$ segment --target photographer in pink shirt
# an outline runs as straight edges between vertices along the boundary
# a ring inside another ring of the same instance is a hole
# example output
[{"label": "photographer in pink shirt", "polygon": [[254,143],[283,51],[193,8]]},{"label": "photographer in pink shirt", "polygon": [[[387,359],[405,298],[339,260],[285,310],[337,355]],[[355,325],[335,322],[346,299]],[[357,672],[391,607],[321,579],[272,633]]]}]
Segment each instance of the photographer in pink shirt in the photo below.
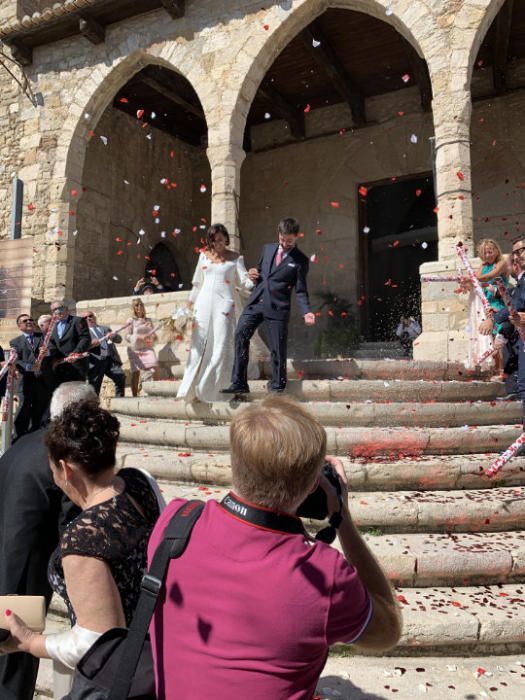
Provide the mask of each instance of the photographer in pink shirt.
[{"label": "photographer in pink shirt", "polygon": [[[346,478],[340,460],[326,456],[326,432],[319,423],[301,404],[281,396],[272,396],[237,413],[231,424],[231,455],[233,490],[221,503],[209,500],[196,524],[184,555],[170,563],[164,595],[157,608],[151,628],[158,698],[162,700],[187,700],[195,698],[270,700],[312,700],[331,645],[340,642],[377,652],[389,649],[399,641],[401,627],[400,614],[390,584],[353,523],[348,507]],[[338,535],[343,555],[329,545],[309,537],[295,513],[311,492],[322,499]],[[185,502],[177,498],[167,507],[154,529],[149,546],[150,560],[172,515]],[[325,461],[331,466],[332,479],[326,477]]]}]

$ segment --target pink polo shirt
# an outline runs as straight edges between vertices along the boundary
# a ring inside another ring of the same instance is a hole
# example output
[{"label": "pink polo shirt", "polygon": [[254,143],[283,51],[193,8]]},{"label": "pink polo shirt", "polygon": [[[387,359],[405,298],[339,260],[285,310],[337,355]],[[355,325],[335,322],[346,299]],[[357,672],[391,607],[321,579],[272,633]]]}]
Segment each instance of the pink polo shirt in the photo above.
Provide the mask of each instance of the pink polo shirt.
[{"label": "pink polo shirt", "polygon": [[[188,546],[181,558],[171,562],[165,591],[156,611],[151,629],[159,700],[176,700],[249,698],[253,700],[311,700],[325,663],[330,643],[356,641],[366,628],[372,613],[371,600],[355,569],[333,548],[320,542],[308,543],[302,535],[277,533],[261,529],[236,519],[214,501],[208,501],[195,527]],[[186,501],[178,499],[170,503],[157,523],[149,543],[149,562],[171,516]]]}]

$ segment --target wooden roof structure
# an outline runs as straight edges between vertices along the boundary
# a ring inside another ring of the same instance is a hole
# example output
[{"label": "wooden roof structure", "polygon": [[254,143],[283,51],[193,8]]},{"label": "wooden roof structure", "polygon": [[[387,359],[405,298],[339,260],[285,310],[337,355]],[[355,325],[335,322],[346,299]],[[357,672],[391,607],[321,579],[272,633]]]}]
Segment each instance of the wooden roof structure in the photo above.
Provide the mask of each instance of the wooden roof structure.
[{"label": "wooden roof structure", "polygon": [[[387,22],[360,12],[330,8],[290,41],[269,69],[256,94],[247,121],[247,136],[251,127],[275,118],[287,121],[292,135],[299,139],[305,138],[305,112],[337,103],[348,103],[351,112],[353,129],[367,125],[366,98],[418,86],[422,110],[430,111],[432,98],[431,84],[426,63],[403,37]],[[184,16],[185,0],[68,0],[50,9],[0,28],[0,37],[11,46],[15,58],[22,64],[31,63],[33,47],[78,34],[95,43],[104,42],[106,26],[135,15],[163,8],[174,19]],[[194,144],[206,144],[206,122],[198,97],[189,82],[176,72],[150,65],[135,75],[114,99],[114,106],[131,114],[143,109],[150,114],[155,113],[153,125]],[[507,75],[512,62],[525,57],[525,0],[506,0],[485,38],[476,61],[476,69],[492,70],[492,88],[476,99],[492,97],[508,90]],[[245,144],[249,149],[249,138]]]}]

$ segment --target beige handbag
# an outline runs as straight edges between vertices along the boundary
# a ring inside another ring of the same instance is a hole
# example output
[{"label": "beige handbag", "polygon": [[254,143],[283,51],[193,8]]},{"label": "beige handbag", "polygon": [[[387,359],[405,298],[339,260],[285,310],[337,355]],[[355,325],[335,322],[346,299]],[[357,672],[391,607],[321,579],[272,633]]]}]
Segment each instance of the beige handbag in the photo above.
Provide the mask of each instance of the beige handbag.
[{"label": "beige handbag", "polygon": [[44,631],[46,614],[45,599],[43,596],[31,596],[5,595],[0,597],[0,641],[3,641],[9,637],[9,631],[6,624],[5,617],[5,611],[9,609],[21,619],[32,631],[40,633]]}]

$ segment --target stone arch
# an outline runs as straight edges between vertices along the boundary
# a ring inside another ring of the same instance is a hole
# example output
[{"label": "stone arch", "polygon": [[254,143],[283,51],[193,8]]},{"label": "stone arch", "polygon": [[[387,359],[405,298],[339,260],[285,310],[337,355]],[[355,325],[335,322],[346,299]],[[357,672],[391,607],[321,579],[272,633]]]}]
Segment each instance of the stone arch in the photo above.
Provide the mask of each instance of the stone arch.
[{"label": "stone arch", "polygon": [[389,0],[305,0],[295,9],[290,9],[286,17],[280,17],[274,28],[270,23],[258,47],[254,47],[254,35],[249,38],[249,53],[243,50],[239,52],[239,60],[245,62],[248,55],[250,64],[238,91],[230,119],[230,141],[234,147],[241,147],[244,130],[248,113],[260,83],[278,55],[295,36],[325,11],[332,8],[346,9],[364,13],[390,24],[410,43],[420,56],[426,59],[431,79],[433,75],[433,65],[431,59],[431,46],[437,47],[436,34],[441,33],[441,29],[435,22],[431,12],[422,0],[411,0],[410,7],[400,15],[386,13],[390,5]]},{"label": "stone arch", "polygon": [[[469,48],[468,61],[466,68],[467,72],[466,79],[467,86],[470,86],[474,64],[476,57],[487,32],[499,11],[507,0],[487,0],[486,6],[480,21],[475,30],[471,44]],[[473,10],[470,2],[467,2],[462,9],[461,15],[466,15]]]},{"label": "stone arch", "polygon": [[[205,82],[201,68],[196,61],[192,61],[189,49],[172,42],[162,42],[145,49],[139,49],[126,56],[126,45],[106,64],[101,64],[85,77],[80,70],[76,77],[79,85],[74,102],[70,105],[63,121],[57,146],[53,175],[53,197],[48,223],[48,231],[55,231],[64,243],[59,257],[52,251],[48,255],[48,261],[45,283],[47,297],[53,296],[49,289],[65,288],[68,295],[77,298],[93,297],[86,289],[90,268],[86,267],[84,277],[79,277],[78,272],[85,267],[86,247],[85,237],[77,236],[77,231],[85,225],[89,204],[83,201],[95,190],[91,187],[78,198],[83,189],[90,144],[96,139],[89,138],[89,131],[95,132],[102,116],[111,104],[115,96],[135,75],[148,66],[158,66],[180,75],[191,85],[199,100],[206,121],[211,108],[205,109],[200,92]],[[105,295],[126,294],[129,280],[124,283],[122,270],[113,276],[114,291],[107,289],[101,285],[95,284],[96,293],[105,290]],[[164,235],[171,235],[171,229],[166,221]],[[190,220],[186,217],[184,226],[189,226]],[[133,270],[138,279],[141,272]],[[94,259],[89,258],[89,265],[93,264]]]},{"label": "stone arch", "polygon": [[[206,108],[205,102],[199,92],[199,86],[204,84],[204,76],[198,75],[199,67],[192,64],[191,69],[186,72],[184,56],[176,56],[178,47],[166,42],[158,50],[154,47],[150,50],[138,50],[126,56],[124,50],[122,59],[103,70],[101,65],[79,88],[75,102],[71,104],[61,130],[61,136],[57,148],[57,154],[65,153],[63,157],[57,156],[54,168],[54,182],[69,181],[80,185],[85,153],[86,139],[90,130],[94,128],[103,112],[118,90],[139,71],[149,65],[158,65],[177,72],[188,80],[199,97],[207,122],[211,107]],[[90,118],[85,118],[86,113]]]}]

